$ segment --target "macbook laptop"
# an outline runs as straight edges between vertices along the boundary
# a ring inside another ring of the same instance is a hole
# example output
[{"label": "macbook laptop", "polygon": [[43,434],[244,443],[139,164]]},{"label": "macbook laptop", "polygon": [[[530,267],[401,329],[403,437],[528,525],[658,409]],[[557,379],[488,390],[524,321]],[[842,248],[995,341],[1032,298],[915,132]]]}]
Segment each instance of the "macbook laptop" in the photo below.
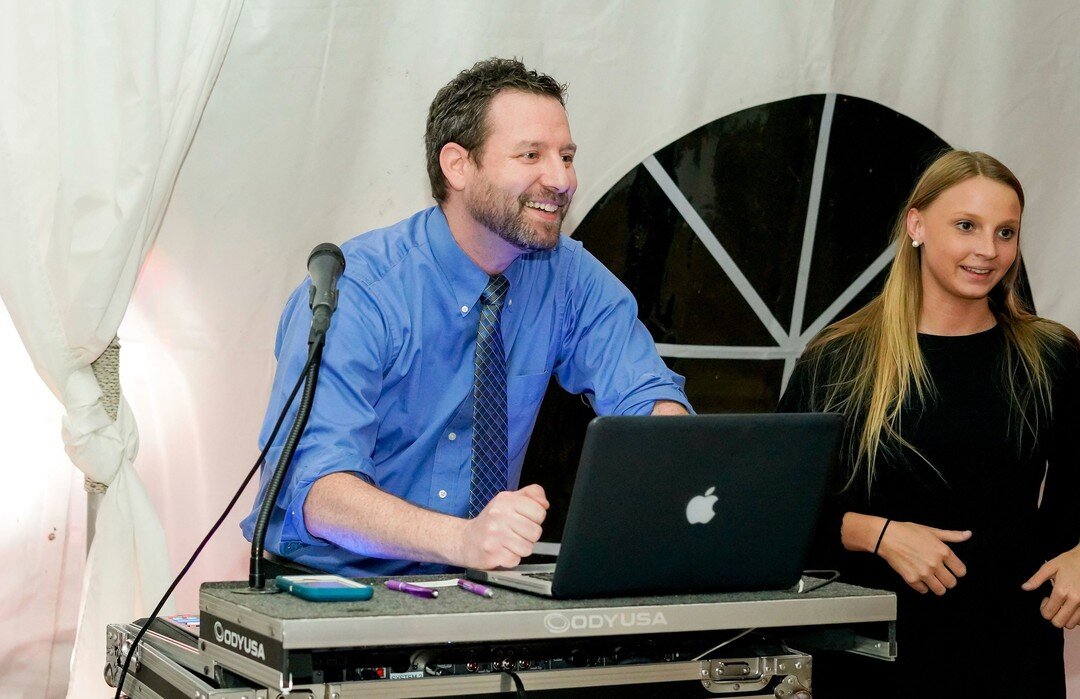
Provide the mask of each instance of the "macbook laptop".
[{"label": "macbook laptop", "polygon": [[469,579],[559,598],[572,598],[786,588],[798,582],[824,493],[826,475],[837,457],[843,418],[833,414],[782,414],[597,417],[588,426],[556,565],[526,565],[507,571],[466,570]]}]

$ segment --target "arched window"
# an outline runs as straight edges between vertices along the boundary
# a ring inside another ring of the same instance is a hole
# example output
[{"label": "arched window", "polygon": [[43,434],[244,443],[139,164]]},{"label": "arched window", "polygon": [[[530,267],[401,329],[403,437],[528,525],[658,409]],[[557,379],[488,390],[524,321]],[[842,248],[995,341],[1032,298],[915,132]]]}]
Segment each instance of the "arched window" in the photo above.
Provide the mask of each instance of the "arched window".
[{"label": "arched window", "polygon": [[[949,145],[924,126],[876,102],[831,93],[798,97],[749,108],[702,126],[651,155],[625,175],[590,210],[573,235],[623,281],[637,298],[640,316],[670,367],[687,377],[688,396],[699,413],[773,411],[796,358],[818,330],[858,309],[879,291],[893,254],[888,242],[892,223],[920,172]],[[545,529],[545,539],[559,539],[585,427],[593,412],[577,397],[568,395],[552,381],[526,458],[522,482],[540,482],[553,504]]]}]

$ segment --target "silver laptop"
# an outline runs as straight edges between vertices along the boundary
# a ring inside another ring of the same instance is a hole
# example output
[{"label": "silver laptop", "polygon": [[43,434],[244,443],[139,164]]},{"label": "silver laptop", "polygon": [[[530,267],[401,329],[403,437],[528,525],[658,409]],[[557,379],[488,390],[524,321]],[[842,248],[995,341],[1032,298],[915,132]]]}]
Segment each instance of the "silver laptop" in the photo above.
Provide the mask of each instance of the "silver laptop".
[{"label": "silver laptop", "polygon": [[506,571],[466,570],[468,578],[558,598],[574,598],[788,588],[799,580],[824,492],[827,475],[837,456],[843,419],[833,414],[786,414],[597,417],[589,423],[556,565],[525,565]]}]

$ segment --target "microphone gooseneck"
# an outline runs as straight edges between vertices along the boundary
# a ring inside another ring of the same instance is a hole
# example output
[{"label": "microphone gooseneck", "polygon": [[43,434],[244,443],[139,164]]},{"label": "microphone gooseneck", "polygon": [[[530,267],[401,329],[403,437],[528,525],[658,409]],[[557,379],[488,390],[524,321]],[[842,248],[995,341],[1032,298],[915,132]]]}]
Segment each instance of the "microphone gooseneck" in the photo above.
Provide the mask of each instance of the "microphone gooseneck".
[{"label": "microphone gooseneck", "polygon": [[264,589],[265,579],[261,569],[267,527],[282,484],[307,422],[314,399],[324,346],[332,315],[336,309],[338,296],[337,283],[345,268],[345,259],[339,247],[328,242],[315,247],[309,256],[308,267],[310,277],[309,304],[312,310],[312,325],[308,340],[309,350],[304,387],[293,424],[284,442],[281,454],[269,481],[257,516],[253,533],[249,571],[249,588],[253,590]]}]

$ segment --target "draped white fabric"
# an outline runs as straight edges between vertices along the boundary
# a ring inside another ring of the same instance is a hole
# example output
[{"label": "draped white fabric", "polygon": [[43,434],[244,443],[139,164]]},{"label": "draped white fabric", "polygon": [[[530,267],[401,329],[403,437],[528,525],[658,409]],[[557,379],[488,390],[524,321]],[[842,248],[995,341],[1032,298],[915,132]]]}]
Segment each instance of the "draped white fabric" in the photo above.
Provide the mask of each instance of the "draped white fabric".
[{"label": "draped white fabric", "polygon": [[7,399],[0,401],[0,435],[5,455],[3,470],[5,501],[0,513],[0,561],[4,561],[4,572],[0,576],[0,643],[5,691],[16,697],[64,697],[77,616],[85,555],[85,500],[81,473],[72,468],[59,437],[62,408],[37,375],[5,310],[0,304],[0,383]]},{"label": "draped white fabric", "polygon": [[[142,262],[157,234],[166,206],[231,37],[242,2],[123,3],[104,0],[90,3],[18,3],[6,8],[0,30],[3,97],[0,124],[0,294],[40,376],[63,405],[62,438],[71,461],[91,479],[109,485],[96,522],[96,537],[88,556],[68,696],[88,697],[103,694],[104,624],[147,613],[171,579],[164,530],[133,464],[138,447],[137,424],[123,399],[114,422],[102,408],[100,388],[90,366],[116,334]],[[32,588],[42,571],[27,570],[22,585]],[[34,455],[7,468],[32,467]],[[46,655],[37,671],[41,675],[49,668]]]},{"label": "draped white fabric", "polygon": [[[224,503],[255,455],[255,439],[273,369],[272,345],[278,312],[287,294],[303,277],[306,252],[318,241],[340,242],[359,232],[392,222],[429,203],[421,140],[427,106],[436,90],[457,71],[490,55],[513,56],[570,84],[569,109],[581,186],[571,213],[571,228],[620,177],[649,154],[703,124],[750,106],[812,93],[841,93],[877,101],[925,125],[953,145],[992,152],[1016,171],[1028,192],[1023,246],[1039,312],[1080,330],[1080,289],[1073,269],[1080,257],[1073,221],[1080,220],[1080,135],[1072,124],[1080,110],[1080,8],[1069,2],[895,0],[891,2],[740,0],[507,3],[476,0],[447,3],[246,0],[228,52],[121,329],[125,391],[140,421],[144,448],[138,466],[165,525],[171,569],[178,568]],[[121,232],[114,220],[134,221],[151,232],[162,211],[149,203],[168,191],[170,157],[136,166],[106,158],[110,171],[63,179],[32,159],[71,169],[101,143],[171,155],[181,89],[162,99],[158,127],[126,121],[129,102],[158,101],[158,88],[125,92],[105,78],[120,66],[60,70],[80,36],[49,36],[51,10],[27,3],[17,24],[45,28],[31,33],[0,21],[0,55],[33,56],[14,68],[0,59],[5,83],[21,86],[20,104],[3,106],[0,139],[17,165],[19,191],[52,192],[19,206],[28,223],[2,230],[31,230],[46,272],[34,273],[31,263],[2,261],[4,298],[36,362],[57,393],[89,408],[68,419],[72,430],[95,430],[92,389],[71,376],[100,352],[122,314],[125,283],[117,281],[114,295],[91,291],[103,269],[89,266]],[[232,9],[185,11],[162,1],[155,30],[111,58],[123,63],[149,59],[126,79],[178,79],[167,57],[195,50],[196,23],[209,14],[224,27]],[[246,547],[236,530],[237,513],[177,594],[180,609],[195,610],[198,581],[241,577]],[[151,237],[118,243],[107,274],[130,281]],[[37,119],[27,107],[76,97],[112,114],[93,118],[54,106],[54,118]],[[133,424],[125,411],[108,453],[134,453]],[[59,119],[80,124],[63,144],[40,137]],[[97,233],[77,246],[53,240],[92,222]],[[202,88],[213,71],[191,63],[179,75]],[[1071,692],[1080,698],[1080,665],[1070,644]],[[57,322],[25,310],[55,299]],[[7,216],[6,197],[16,197],[0,182],[0,216]],[[49,337],[66,338],[52,358]],[[104,631],[89,632],[99,646]]]}]

